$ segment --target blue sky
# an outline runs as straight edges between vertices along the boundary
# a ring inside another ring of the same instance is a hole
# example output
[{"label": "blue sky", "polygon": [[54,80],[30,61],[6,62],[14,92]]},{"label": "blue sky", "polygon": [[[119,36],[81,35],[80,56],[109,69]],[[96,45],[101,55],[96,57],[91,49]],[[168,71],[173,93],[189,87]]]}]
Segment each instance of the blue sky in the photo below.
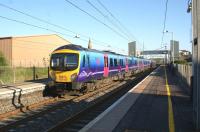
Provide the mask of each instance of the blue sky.
[{"label": "blue sky", "polygon": [[[129,40],[122,38],[106,27],[71,5],[64,0],[19,0],[1,0],[0,3],[27,13],[63,27],[79,34],[81,39],[74,38],[69,36],[76,36],[72,33],[52,26],[33,19],[0,6],[0,16],[2,16],[18,20],[28,23],[47,28],[63,33],[68,35],[59,35],[72,42],[86,47],[88,42],[80,40],[83,39],[88,40],[89,36],[93,42],[93,47],[96,49],[107,49],[126,54]],[[137,40],[137,49],[142,50],[144,42],[144,50],[150,50],[159,49],[161,46],[161,41],[165,7],[165,0],[101,0],[102,3],[111,11],[114,16],[120,20],[127,29],[131,32],[133,36],[131,40]],[[166,25],[166,29],[174,33],[174,39],[180,41],[180,49],[186,49],[191,51],[191,46],[190,42],[191,36],[191,14],[186,13],[187,5],[187,0],[169,0]],[[44,34],[55,34],[55,32],[40,29],[17,23],[0,18],[0,37],[11,36],[33,35]],[[102,16],[88,4],[87,0],[70,0],[80,7],[116,30],[118,30],[111,25],[106,18]],[[104,10],[96,0],[89,0],[108,17],[113,18]],[[171,34],[165,34],[163,43],[168,45],[169,49],[169,42],[171,38]],[[98,40],[105,43],[95,42],[93,39]]]}]

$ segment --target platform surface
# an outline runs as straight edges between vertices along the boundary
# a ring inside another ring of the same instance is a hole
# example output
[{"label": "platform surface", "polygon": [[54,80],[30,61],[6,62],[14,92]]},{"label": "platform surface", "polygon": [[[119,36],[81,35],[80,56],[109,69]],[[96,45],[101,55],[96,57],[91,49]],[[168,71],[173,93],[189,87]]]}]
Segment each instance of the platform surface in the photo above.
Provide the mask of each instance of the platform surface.
[{"label": "platform surface", "polygon": [[19,93],[24,94],[33,92],[38,91],[44,90],[46,86],[47,82],[48,84],[49,79],[43,79],[39,80],[33,81],[14,84],[6,85],[1,85],[0,90],[0,99],[8,97],[12,97],[14,92],[16,94]]},{"label": "platform surface", "polygon": [[192,116],[192,102],[190,98],[189,88],[183,87],[178,83],[180,83],[177,77],[170,72],[163,65],[153,72],[139,84],[136,86],[100,115],[84,127],[81,131],[88,131],[92,132],[97,131],[103,131],[108,132],[112,131],[117,132],[135,132],[139,131],[144,132],[159,131],[194,131],[193,121]]}]

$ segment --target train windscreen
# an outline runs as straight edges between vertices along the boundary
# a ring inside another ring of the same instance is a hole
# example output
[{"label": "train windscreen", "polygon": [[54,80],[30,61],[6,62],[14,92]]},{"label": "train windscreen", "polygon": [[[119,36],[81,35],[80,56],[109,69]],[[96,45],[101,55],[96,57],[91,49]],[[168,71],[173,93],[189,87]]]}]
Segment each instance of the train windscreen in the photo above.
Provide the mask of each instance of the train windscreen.
[{"label": "train windscreen", "polygon": [[55,70],[64,71],[68,71],[75,70],[78,66],[78,54],[72,53],[55,53],[57,54],[52,54],[51,58],[51,62],[50,64],[52,69]]}]

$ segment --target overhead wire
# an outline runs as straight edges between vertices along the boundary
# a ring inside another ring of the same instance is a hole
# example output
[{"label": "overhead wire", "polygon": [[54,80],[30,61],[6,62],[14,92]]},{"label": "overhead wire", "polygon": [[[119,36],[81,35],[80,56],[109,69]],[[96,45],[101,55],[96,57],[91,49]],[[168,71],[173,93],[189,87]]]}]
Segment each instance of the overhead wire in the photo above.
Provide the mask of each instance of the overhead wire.
[{"label": "overhead wire", "polygon": [[22,21],[10,18],[0,15],[0,18],[15,22],[29,26],[41,29],[48,31],[54,32],[59,34],[71,37],[72,37],[74,36],[64,33],[60,32],[47,28],[32,24]]},{"label": "overhead wire", "polygon": [[126,33],[131,35],[131,37],[132,37],[136,39],[137,38],[133,35],[132,34],[120,21],[120,20],[116,18],[110,10],[108,10],[108,8],[99,0],[97,0],[100,5],[104,8],[104,10],[108,12],[113,19],[119,23],[119,24],[124,30],[124,31],[128,32]]},{"label": "overhead wire", "polygon": [[[80,34],[70,30],[56,24],[51,23],[43,19],[41,19],[37,17],[24,12],[14,8],[8,6],[4,4],[0,3],[0,7],[1,6],[14,11],[29,17],[42,22],[50,25],[61,29],[67,31],[68,31],[75,34]],[[49,31],[59,34],[66,36],[68,36],[74,38],[74,37],[75,36],[71,35],[61,32],[47,28],[40,26],[28,23],[23,21],[10,18],[4,16],[0,16],[0,18],[4,19],[18,23],[33,27],[41,29],[48,31]],[[91,38],[94,42],[95,40],[94,44],[104,47],[108,47],[108,46],[112,47],[107,43]],[[81,38],[78,39],[86,42],[88,42],[88,40]],[[85,38],[88,37],[89,37],[89,36],[81,34],[79,35],[81,35],[85,37]],[[117,49],[119,48],[117,48],[113,47],[111,48]]]},{"label": "overhead wire", "polygon": [[[13,19],[6,17],[0,15],[0,19],[1,18],[11,21],[15,22],[29,26],[41,29],[54,32],[60,34],[68,36],[73,37],[73,36],[59,32],[48,28],[46,28],[39,26],[24,22],[19,20]],[[87,40],[83,39],[80,40],[88,42]],[[38,43],[38,42],[31,41],[31,42]],[[17,40],[20,41],[25,41],[23,40]],[[106,46],[100,45],[101,46],[105,47]]]},{"label": "overhead wire", "polygon": [[0,7],[1,6],[14,11],[27,16],[36,20],[40,21],[44,23],[46,23],[55,27],[66,30],[69,32],[76,34],[75,32],[65,28],[56,24],[51,23],[48,21],[34,16],[19,10],[8,6],[4,4],[0,3]]},{"label": "overhead wire", "polygon": [[[64,33],[54,30],[47,28],[32,24],[22,21],[10,18],[3,16],[0,15],[0,18],[4,19],[18,23],[22,24],[36,28],[43,29],[44,30],[53,32],[59,34],[66,36],[72,37],[72,38],[75,36]],[[83,41],[88,42],[88,40],[82,38],[78,38]],[[102,46],[104,45],[99,45]]]},{"label": "overhead wire", "polygon": [[[75,32],[62,26],[55,24],[43,19],[37,17],[29,14],[27,13],[14,8],[1,3],[0,2],[0,6],[1,6],[3,7],[19,13],[29,17],[31,18],[39,21],[50,25],[58,28],[72,33],[77,35],[78,34],[86,38],[91,38],[94,42],[95,43],[98,45],[102,46],[106,46],[104,45],[102,45],[102,43],[108,45],[106,42],[103,42],[90,37],[86,35]],[[78,38],[81,39],[82,41],[82,38]]]},{"label": "overhead wire", "polygon": [[110,17],[106,15],[99,9],[91,2],[88,0],[87,0],[88,4],[92,7],[100,14],[105,18],[116,28],[120,31],[126,36],[129,38],[130,41],[130,36],[125,32],[115,23],[109,18]]},{"label": "overhead wire", "polygon": [[88,12],[79,7],[79,6],[68,0],[64,0],[74,7],[78,9],[84,13],[92,18],[103,25],[109,29],[122,38],[126,40],[130,40],[128,38],[117,31],[102,21],[100,20],[99,19]]},{"label": "overhead wire", "polygon": [[118,23],[123,30],[131,37],[129,38],[133,38],[132,42],[133,41],[135,40],[138,44],[143,45],[137,38],[138,37],[136,37],[130,32],[131,31],[127,29],[124,25],[125,24],[121,24],[123,23],[116,17],[115,16],[100,0],[97,0],[97,1],[102,7],[113,19],[114,20]]}]

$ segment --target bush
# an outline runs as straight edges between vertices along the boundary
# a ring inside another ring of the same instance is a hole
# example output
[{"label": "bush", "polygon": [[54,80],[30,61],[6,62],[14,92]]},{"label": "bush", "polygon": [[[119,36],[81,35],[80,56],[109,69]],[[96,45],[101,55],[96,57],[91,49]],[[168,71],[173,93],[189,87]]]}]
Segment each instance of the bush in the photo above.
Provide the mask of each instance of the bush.
[{"label": "bush", "polygon": [[4,56],[2,52],[0,52],[0,66],[7,66],[7,62],[5,57]]},{"label": "bush", "polygon": [[177,60],[173,62],[176,64],[185,64],[189,63],[185,60]]}]

